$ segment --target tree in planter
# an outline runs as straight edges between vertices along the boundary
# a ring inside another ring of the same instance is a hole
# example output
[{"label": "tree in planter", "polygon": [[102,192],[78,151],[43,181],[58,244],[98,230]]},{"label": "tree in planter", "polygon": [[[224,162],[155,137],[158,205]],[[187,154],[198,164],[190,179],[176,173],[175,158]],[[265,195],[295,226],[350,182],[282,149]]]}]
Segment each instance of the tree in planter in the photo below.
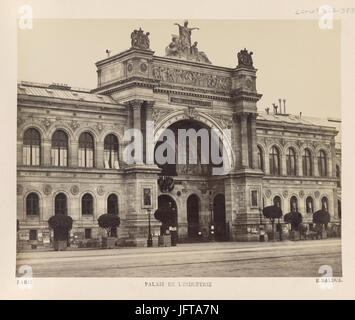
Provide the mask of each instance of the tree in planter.
[{"label": "tree in planter", "polygon": [[103,247],[109,248],[113,248],[115,245],[116,238],[112,236],[112,232],[113,228],[115,228],[119,227],[120,223],[120,217],[114,214],[110,214],[106,213],[108,214],[102,214],[98,219],[98,223],[101,228],[105,229],[105,230],[107,234],[107,238],[103,238]]},{"label": "tree in planter", "polygon": [[67,247],[68,243],[68,232],[72,229],[72,225],[73,221],[71,217],[66,215],[59,214],[53,216],[49,218],[48,223],[49,227],[54,230],[54,246],[55,250],[60,251],[58,250],[63,250]]},{"label": "tree in planter", "polygon": [[[301,227],[300,229],[300,225],[302,222],[303,221],[302,214],[297,211],[291,211],[284,216],[284,220],[285,222],[290,224],[291,226],[291,232],[299,231],[300,232],[304,230]],[[301,228],[302,230],[300,230]]]},{"label": "tree in planter", "polygon": [[176,230],[171,232],[170,239],[165,237],[167,236],[165,235],[166,231],[171,226],[175,226],[176,224],[177,215],[176,210],[175,210],[169,205],[164,205],[163,207],[159,207],[155,212],[154,215],[155,219],[161,222],[162,223],[160,231],[159,244],[164,246],[169,245],[170,242],[172,246],[173,245],[176,245],[177,241],[177,237]]},{"label": "tree in planter", "polygon": [[268,206],[264,208],[263,209],[263,215],[271,221],[272,225],[273,240],[275,241],[275,219],[280,219],[282,216],[282,211],[280,207],[276,206]]},{"label": "tree in planter", "polygon": [[316,225],[316,229],[318,233],[318,234],[322,234],[323,229],[327,230],[327,226],[330,221],[330,214],[326,211],[322,209],[317,211],[313,214],[313,223],[317,224]]},{"label": "tree in planter", "polygon": [[167,207],[159,208],[157,209],[154,214],[155,219],[161,222],[162,222],[161,231],[161,235],[164,235],[166,230],[172,225],[175,217],[174,218],[175,213],[173,211],[170,207],[166,206]]}]

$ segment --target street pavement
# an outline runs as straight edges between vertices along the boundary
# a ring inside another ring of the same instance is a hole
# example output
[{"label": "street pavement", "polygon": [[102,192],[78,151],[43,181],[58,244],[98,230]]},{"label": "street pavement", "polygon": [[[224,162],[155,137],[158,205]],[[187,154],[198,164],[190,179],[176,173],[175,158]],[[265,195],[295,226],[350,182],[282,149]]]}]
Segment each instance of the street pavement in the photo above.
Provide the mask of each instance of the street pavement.
[{"label": "street pavement", "polygon": [[338,277],[342,276],[341,259],[341,239],[327,239],[325,240],[270,242],[255,243],[245,242],[222,242],[183,244],[173,247],[101,249],[71,250],[66,251],[26,252],[17,254],[17,272],[21,265],[28,265],[32,267],[34,277],[319,277],[318,268],[323,265],[330,265],[333,270],[333,276]]}]

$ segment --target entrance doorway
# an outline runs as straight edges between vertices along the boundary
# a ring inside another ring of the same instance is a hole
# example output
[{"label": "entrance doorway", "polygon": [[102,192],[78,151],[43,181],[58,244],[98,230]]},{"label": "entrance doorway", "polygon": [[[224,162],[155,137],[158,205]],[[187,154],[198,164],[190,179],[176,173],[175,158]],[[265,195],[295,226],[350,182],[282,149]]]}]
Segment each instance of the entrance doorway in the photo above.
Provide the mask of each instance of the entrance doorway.
[{"label": "entrance doorway", "polygon": [[226,220],[225,203],[225,197],[223,194],[219,194],[214,198],[213,205],[213,218],[214,224],[215,240],[220,241],[225,241],[228,239],[227,230]]},{"label": "entrance doorway", "polygon": [[199,216],[200,204],[200,200],[197,195],[193,194],[188,197],[187,202],[187,211],[188,233],[188,238],[191,240],[197,240],[199,237]]},{"label": "entrance doorway", "polygon": [[[67,215],[67,198],[65,194],[64,193],[60,193],[56,195],[55,200],[55,215]],[[69,232],[65,230],[66,231],[59,229],[54,229],[54,240],[66,240],[68,246],[70,245],[69,236]]]},{"label": "entrance doorway", "polygon": [[167,195],[160,195],[158,198],[158,208],[161,212],[159,219],[162,223],[161,228],[161,235],[166,234],[166,231],[169,230],[169,226],[170,228],[171,226],[176,233],[176,238],[178,231],[177,206],[175,201],[171,196]]}]

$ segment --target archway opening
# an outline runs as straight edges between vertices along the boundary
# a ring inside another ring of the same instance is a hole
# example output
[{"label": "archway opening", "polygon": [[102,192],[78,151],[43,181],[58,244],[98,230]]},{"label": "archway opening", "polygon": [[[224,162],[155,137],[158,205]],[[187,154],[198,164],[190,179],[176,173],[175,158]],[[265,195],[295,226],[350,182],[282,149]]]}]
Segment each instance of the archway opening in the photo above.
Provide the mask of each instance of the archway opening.
[{"label": "archway opening", "polygon": [[188,239],[191,240],[198,240],[199,238],[199,216],[200,204],[200,200],[197,195],[193,194],[188,197],[187,202],[187,212],[188,234]]},{"label": "archway opening", "polygon": [[175,232],[176,237],[178,237],[178,219],[177,206],[175,201],[171,196],[167,195],[160,195],[158,198],[158,210],[160,211],[159,218],[158,220],[162,222],[160,233],[161,231],[161,235],[166,234],[168,230],[171,231]]},{"label": "archway opening", "polygon": [[219,194],[214,198],[213,205],[213,216],[214,226],[215,240],[220,241],[224,241],[228,240],[227,226],[226,222],[225,201],[225,197],[223,194]]},{"label": "archway opening", "polygon": [[[162,169],[161,176],[178,176],[182,175],[209,176],[212,174],[212,167],[219,168],[223,166],[223,162],[216,161],[217,157],[222,160],[223,151],[227,153],[220,138],[217,137],[211,133],[211,129],[201,122],[191,119],[187,120],[181,120],[172,124],[161,133],[160,137],[155,146],[154,155],[155,163]],[[184,141],[184,145],[180,143],[180,139]],[[223,161],[228,161],[226,156]]]},{"label": "archway opening", "polygon": [[[64,193],[60,193],[56,195],[55,200],[55,215],[66,215],[68,214],[67,207],[67,197]],[[66,239],[68,247],[70,244],[69,237],[69,233],[67,230],[59,229],[54,229],[54,240],[61,240]]]}]

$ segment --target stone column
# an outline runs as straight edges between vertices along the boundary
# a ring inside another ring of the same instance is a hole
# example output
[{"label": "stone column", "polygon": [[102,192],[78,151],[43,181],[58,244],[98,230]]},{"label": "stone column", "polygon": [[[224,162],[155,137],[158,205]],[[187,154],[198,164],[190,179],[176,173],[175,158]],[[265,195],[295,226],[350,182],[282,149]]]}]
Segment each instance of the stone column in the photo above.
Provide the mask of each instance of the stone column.
[{"label": "stone column", "polygon": [[[150,132],[147,131],[147,125],[145,124],[146,133],[145,131],[144,134],[144,160],[146,164],[154,164],[154,127],[153,125]],[[153,107],[155,102],[153,101],[149,101],[145,103],[146,107],[146,121],[153,121]],[[148,132],[148,137],[147,135]]]},{"label": "stone column", "polygon": [[250,142],[252,150],[252,167],[253,169],[257,169],[258,167],[258,157],[257,152],[258,154],[257,148],[256,129],[256,122],[257,114],[252,114],[250,115],[251,135],[251,140]]},{"label": "stone column", "polygon": [[146,102],[146,121],[152,121],[153,117],[153,109],[155,102],[156,101],[150,101]]},{"label": "stone column", "polygon": [[133,100],[131,101],[130,102],[130,106],[132,107],[133,113],[133,127],[136,129],[141,130],[141,108],[143,101],[141,100]]},{"label": "stone column", "polygon": [[232,130],[231,135],[232,133],[231,141],[232,139],[232,147],[235,152],[235,159],[234,168],[236,169],[240,169],[241,165],[241,137],[240,133],[241,123],[240,117],[238,114],[234,114],[233,117]]},{"label": "stone column", "polygon": [[280,172],[282,176],[286,176],[287,175],[287,171],[286,156],[282,153],[280,153]]},{"label": "stone column", "polygon": [[42,148],[41,153],[42,153],[41,160],[41,164],[44,166],[51,166],[51,140],[49,139],[44,139]]},{"label": "stone column", "polygon": [[242,163],[242,168],[248,168],[249,166],[249,157],[248,152],[249,154],[248,147],[248,133],[247,122],[248,116],[246,113],[242,113],[241,115],[240,113],[241,123],[240,135],[241,137],[241,143]]},{"label": "stone column", "polygon": [[95,167],[100,169],[104,168],[104,146],[103,142],[99,142],[101,143],[97,143],[96,150],[95,163]]},{"label": "stone column", "polygon": [[69,154],[68,165],[71,167],[78,167],[78,142],[76,141],[74,141],[70,143],[69,150]]},{"label": "stone column", "polygon": [[336,155],[335,146],[335,142],[331,142],[330,147],[330,156],[328,162],[329,162],[328,171],[329,172],[328,175],[332,177],[336,177]]},{"label": "stone column", "polygon": [[319,175],[318,164],[318,160],[317,155],[314,155],[312,161],[313,159],[313,176],[318,177]]},{"label": "stone column", "polygon": [[302,176],[303,174],[303,167],[302,158],[302,154],[300,153],[296,160],[297,162],[297,176]]}]

